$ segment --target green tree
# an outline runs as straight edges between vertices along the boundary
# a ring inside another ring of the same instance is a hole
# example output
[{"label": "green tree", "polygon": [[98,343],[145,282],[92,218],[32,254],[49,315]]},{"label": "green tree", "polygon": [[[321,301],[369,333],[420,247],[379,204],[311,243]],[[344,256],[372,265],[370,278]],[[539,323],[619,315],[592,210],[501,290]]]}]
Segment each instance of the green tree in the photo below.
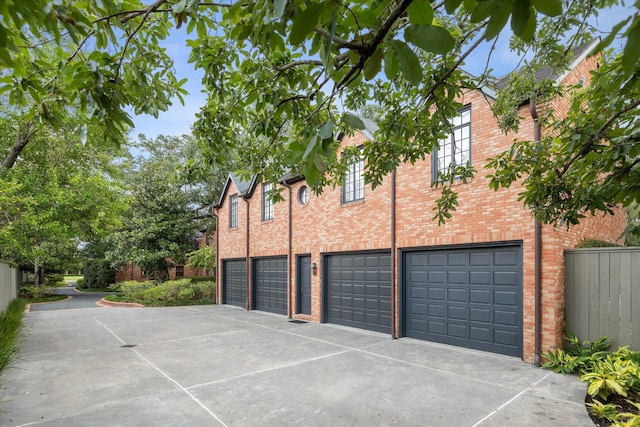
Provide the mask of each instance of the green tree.
[{"label": "green tree", "polygon": [[183,264],[185,260],[185,254],[193,249],[195,232],[199,223],[193,220],[197,216],[189,185],[175,172],[183,162],[182,151],[188,138],[177,138],[161,136],[153,140],[141,137],[138,146],[147,150],[137,159],[135,168],[128,172],[126,179],[129,192],[128,209],[122,229],[111,236],[111,250],[106,252],[106,258],[115,266],[122,266],[127,263],[132,263],[153,276],[156,281],[162,282],[168,278],[169,269],[174,267],[174,263]]},{"label": "green tree", "polygon": [[[17,149],[38,123],[56,124],[51,106],[61,100],[76,106],[91,123],[101,127],[108,138],[117,140],[131,123],[125,105],[150,114],[167,107],[173,96],[183,93],[165,53],[157,44],[175,28],[193,34],[191,61],[206,73],[203,80],[209,97],[195,125],[205,165],[216,164],[228,157],[228,146],[239,150],[248,173],[260,172],[273,183],[286,172],[302,173],[315,191],[340,181],[348,155],[340,159],[335,155],[336,135],[362,127],[362,121],[346,111],[358,111],[369,103],[379,104],[385,114],[374,143],[365,144],[363,153],[367,161],[366,180],[375,186],[401,162],[411,162],[429,155],[447,131],[460,106],[454,101],[463,88],[493,87],[490,56],[485,73],[475,78],[460,70],[473,51],[494,42],[504,28],[513,35],[511,43],[514,54],[534,53],[532,61],[523,60],[526,78],[545,65],[564,72],[570,59],[570,48],[588,41],[596,33],[589,20],[618,1],[563,2],[559,0],[446,0],[439,2],[420,0],[341,2],[314,0],[273,0],[213,2],[194,0],[157,0],[148,5],[136,0],[107,0],[84,2],[35,0],[27,4],[11,0],[0,5],[0,63],[6,70],[0,83],[11,104],[28,109],[30,121],[16,133]],[[520,165],[520,157],[507,154],[496,159],[493,187],[506,186],[524,173],[532,175],[525,188],[524,202],[544,221],[572,224],[587,210],[609,210],[611,205],[639,198],[636,188],[625,177],[636,169],[632,157],[637,139],[637,89],[640,30],[640,1],[635,1],[632,12],[624,16],[598,47],[601,52],[619,36],[625,41],[622,54],[602,60],[615,78],[609,85],[599,78],[591,91],[595,100],[605,89],[623,99],[605,106],[612,120],[601,120],[597,102],[584,112],[584,121],[574,116],[558,124],[552,120],[541,122],[560,134],[545,146],[558,154],[556,177]],[[517,125],[514,109],[524,99],[563,95],[560,87],[530,84],[531,79],[515,79],[498,96],[496,112],[506,129]],[[444,179],[442,197],[437,203],[435,218],[444,221],[457,204],[452,174]],[[611,144],[632,149],[610,150],[630,157],[621,163],[613,159],[608,166],[593,160],[600,139],[613,137]],[[596,171],[601,166],[610,178],[588,192],[578,186],[579,166]],[[470,177],[476,171],[460,166],[455,174]],[[623,189],[608,197],[607,187],[614,184]],[[548,186],[546,179],[558,182],[558,186]],[[576,192],[576,202],[565,203]],[[521,147],[517,149],[525,156],[530,155]],[[586,137],[573,140],[575,133]],[[537,167],[553,166],[534,162]],[[8,159],[19,150],[10,150]]]},{"label": "green tree", "polygon": [[[9,170],[0,176],[0,258],[15,265],[30,266],[36,275],[36,283],[42,280],[45,268],[57,270],[63,269],[68,260],[75,257],[79,243],[84,240],[103,236],[118,225],[119,213],[122,207],[120,200],[121,190],[117,180],[110,173],[115,171],[110,163],[113,152],[108,153],[83,145],[75,133],[62,127],[58,132],[43,131],[34,136],[29,148],[22,152],[20,165]],[[10,137],[4,133],[0,138],[0,147],[4,148],[11,143]],[[7,129],[11,126],[10,118],[0,117],[0,127]],[[73,128],[74,118],[66,116],[67,123]]]}]

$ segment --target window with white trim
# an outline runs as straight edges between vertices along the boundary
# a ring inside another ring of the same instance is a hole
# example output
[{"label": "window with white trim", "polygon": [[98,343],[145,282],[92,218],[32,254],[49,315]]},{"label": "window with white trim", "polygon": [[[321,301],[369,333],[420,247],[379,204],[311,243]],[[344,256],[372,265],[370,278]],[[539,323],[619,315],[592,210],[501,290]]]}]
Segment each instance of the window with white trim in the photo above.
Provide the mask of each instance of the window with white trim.
[{"label": "window with white trim", "polygon": [[364,199],[364,160],[361,158],[357,158],[349,164],[347,173],[344,178],[342,196],[343,203],[347,203]]},{"label": "window with white trim", "polygon": [[263,183],[262,186],[262,221],[270,220],[274,218],[274,204],[271,198],[269,193],[273,190],[273,183]]},{"label": "window with white trim", "polygon": [[471,164],[471,107],[468,106],[459,111],[459,115],[452,119],[452,131],[446,139],[440,141],[438,150],[434,150],[434,156],[433,179],[438,180],[440,174],[449,174],[458,165]]},{"label": "window with white trim", "polygon": [[233,229],[238,227],[238,198],[237,194],[235,195],[230,196],[229,201],[230,201],[229,208],[229,227]]}]

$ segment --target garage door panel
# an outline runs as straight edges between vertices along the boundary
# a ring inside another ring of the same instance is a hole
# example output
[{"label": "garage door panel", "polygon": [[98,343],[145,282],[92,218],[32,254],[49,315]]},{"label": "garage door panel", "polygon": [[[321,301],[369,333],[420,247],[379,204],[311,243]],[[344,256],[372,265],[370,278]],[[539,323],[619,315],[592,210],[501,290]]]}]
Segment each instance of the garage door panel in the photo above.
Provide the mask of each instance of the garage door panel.
[{"label": "garage door panel", "polygon": [[327,322],[384,332],[389,332],[391,323],[391,286],[390,255],[381,253],[368,253],[366,254],[340,254],[327,256],[326,264],[328,271],[326,275],[327,281],[325,287],[327,294],[324,299],[327,305],[325,312]]},{"label": "garage door panel", "polygon": [[468,298],[467,297],[468,293],[468,289],[448,289],[447,292],[447,299],[448,301],[459,302],[467,302]]},{"label": "garage door panel", "polygon": [[469,264],[471,266],[490,266],[491,264],[492,256],[491,252],[480,252],[476,253],[470,253]]},{"label": "garage door panel", "polygon": [[478,308],[471,308],[469,314],[469,319],[474,322],[491,323],[492,321],[492,310],[488,309]]},{"label": "garage door panel", "polygon": [[253,262],[253,271],[254,279],[253,283],[254,289],[254,309],[271,312],[279,314],[287,314],[287,261],[286,257],[255,259]]},{"label": "garage door panel", "polygon": [[522,356],[522,253],[521,246],[512,246],[472,248],[448,248],[405,253],[403,258],[405,307],[405,332],[407,336],[516,356]]},{"label": "garage door panel", "polygon": [[491,295],[492,295],[491,291],[487,289],[488,290],[471,289],[469,292],[469,301],[472,303],[483,303],[487,304],[491,303]]},{"label": "garage door panel", "polygon": [[492,275],[490,271],[469,271],[469,283],[473,285],[490,286],[491,284],[491,279]]},{"label": "garage door panel", "polygon": [[468,281],[469,273],[466,271],[449,271],[448,274],[448,283],[461,284],[468,284],[469,280]]},{"label": "garage door panel", "polygon": [[246,260],[222,260],[223,280],[223,303],[231,305],[246,308],[246,287],[247,283],[246,278]]},{"label": "garage door panel", "polygon": [[494,284],[497,285],[513,286],[517,286],[518,282],[517,272],[511,271],[507,272],[494,272]]}]

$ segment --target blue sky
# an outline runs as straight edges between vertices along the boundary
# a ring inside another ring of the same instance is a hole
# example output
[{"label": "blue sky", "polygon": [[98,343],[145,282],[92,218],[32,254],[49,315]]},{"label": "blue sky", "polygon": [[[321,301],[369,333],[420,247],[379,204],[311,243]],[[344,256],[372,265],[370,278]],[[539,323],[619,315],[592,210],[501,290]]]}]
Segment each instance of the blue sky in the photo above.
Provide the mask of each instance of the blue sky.
[{"label": "blue sky", "polygon": [[[195,36],[195,32],[188,36],[184,28],[175,32],[164,44],[167,52],[174,60],[176,74],[178,79],[187,78],[185,89],[190,93],[185,98],[185,102],[183,106],[178,99],[174,99],[173,105],[167,112],[161,113],[157,119],[148,115],[134,116],[135,127],[130,136],[135,139],[140,132],[153,139],[159,135],[173,135],[177,136],[191,132],[191,126],[195,120],[195,115],[205,103],[206,96],[202,91],[203,87],[201,81],[203,75],[202,71],[194,69],[193,64],[188,63],[190,48],[186,47],[185,40]],[[504,34],[500,39],[495,51],[493,52],[490,65],[494,71],[494,75],[501,76],[514,70],[518,65],[520,58],[508,50],[508,38]],[[619,6],[609,10],[603,11],[594,23],[599,30],[607,31],[616,23],[620,21],[630,14],[630,7]],[[467,60],[463,68],[474,75],[480,74],[484,69],[489,48],[488,44],[476,50]]]}]

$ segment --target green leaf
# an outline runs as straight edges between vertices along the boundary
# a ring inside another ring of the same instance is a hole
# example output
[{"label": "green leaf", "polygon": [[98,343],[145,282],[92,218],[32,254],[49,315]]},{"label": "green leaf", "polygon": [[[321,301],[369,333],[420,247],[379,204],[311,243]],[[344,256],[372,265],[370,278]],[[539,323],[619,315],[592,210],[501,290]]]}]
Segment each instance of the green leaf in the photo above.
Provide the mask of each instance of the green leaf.
[{"label": "green leaf", "polygon": [[431,25],[418,24],[416,25],[412,25],[405,29],[405,39],[414,45],[428,52],[439,54],[444,54],[452,50],[455,46],[455,41],[449,32],[445,28]]},{"label": "green leaf", "polygon": [[397,56],[395,55],[395,51],[390,45],[386,45],[384,52],[384,71],[386,76],[389,80],[393,80],[397,75],[399,70],[399,66]]},{"label": "green leaf", "polygon": [[331,49],[333,37],[335,36],[336,25],[337,21],[337,7],[334,7],[332,14],[332,20],[330,26],[330,36],[326,39],[325,44],[324,54],[322,57],[323,62],[326,69],[329,69],[331,63],[330,58]]},{"label": "green leaf", "polygon": [[514,33],[523,40],[527,42],[531,41],[535,32],[536,22],[536,15],[531,6],[528,0],[516,0],[513,7],[512,12],[511,26]]},{"label": "green leaf", "polygon": [[406,80],[413,85],[418,85],[423,77],[423,71],[418,58],[414,51],[404,42],[397,40],[391,40],[390,45],[394,48],[394,53],[398,61],[399,68]]},{"label": "green leaf", "polygon": [[531,0],[531,2],[535,8],[540,12],[546,15],[551,17],[558,16],[562,14],[562,0]]},{"label": "green leaf", "polygon": [[333,134],[333,129],[334,123],[330,120],[326,122],[318,129],[318,136],[323,140],[329,139],[332,138]]},{"label": "green leaf", "polygon": [[628,38],[622,56],[622,66],[625,73],[631,73],[638,65],[638,60],[640,57],[640,18],[636,17],[628,32]]},{"label": "green leaf", "polygon": [[366,80],[370,80],[374,78],[380,71],[382,66],[382,51],[378,48],[367,60],[364,66],[363,73],[364,71],[364,76]]},{"label": "green leaf", "polygon": [[[491,15],[488,22],[487,27],[485,34],[485,38],[489,41],[496,37],[505,26],[507,22],[510,15],[510,7],[498,7]],[[503,6],[507,6],[504,3]]]},{"label": "green leaf", "polygon": [[304,41],[307,35],[311,33],[318,22],[320,15],[320,13],[324,5],[321,3],[315,3],[310,5],[296,17],[293,23],[289,39],[290,43],[294,45],[299,45]]},{"label": "green leaf", "polygon": [[174,14],[180,14],[185,10],[186,6],[186,0],[181,0],[181,1],[177,3],[173,6],[172,10]]},{"label": "green leaf", "polygon": [[285,9],[287,4],[287,0],[274,0],[274,17],[277,19],[281,19],[284,14]]},{"label": "green leaf", "polygon": [[470,18],[471,22],[477,23],[483,21],[492,15],[494,11],[497,6],[497,1],[492,1],[486,0],[488,1],[483,1],[477,4],[478,5],[474,8]]},{"label": "green leaf", "polygon": [[303,155],[303,159],[307,159],[310,153],[312,152],[316,145],[318,138],[318,134],[314,134],[311,138],[307,144],[305,151]]},{"label": "green leaf", "polygon": [[433,10],[431,4],[428,0],[414,0],[407,9],[407,13],[409,17],[409,22],[412,24],[431,24],[433,20]]},{"label": "green leaf", "polygon": [[358,117],[350,113],[345,113],[342,119],[345,124],[349,127],[355,129],[361,130],[365,129],[365,125],[363,121]]},{"label": "green leaf", "polygon": [[462,0],[445,0],[445,9],[447,13],[452,14],[458,7],[462,2]]}]

